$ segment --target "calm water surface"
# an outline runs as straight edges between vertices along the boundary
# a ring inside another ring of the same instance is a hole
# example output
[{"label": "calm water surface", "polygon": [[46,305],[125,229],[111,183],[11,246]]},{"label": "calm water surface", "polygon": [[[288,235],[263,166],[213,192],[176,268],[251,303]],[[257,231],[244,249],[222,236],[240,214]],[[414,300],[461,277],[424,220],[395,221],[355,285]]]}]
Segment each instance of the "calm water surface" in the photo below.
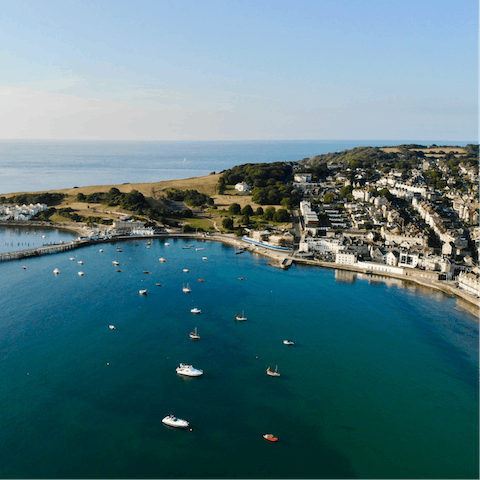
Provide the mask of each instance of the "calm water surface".
[{"label": "calm water surface", "polygon": [[[386,283],[319,268],[295,266],[285,272],[268,265],[268,259],[247,253],[235,256],[232,248],[221,244],[193,242],[195,247],[183,250],[186,242],[153,240],[149,249],[145,241],[127,241],[118,253],[114,244],[87,247],[73,252],[0,264],[0,414],[2,429],[0,440],[0,478],[478,478],[478,322],[474,316],[459,308],[453,298],[393,282]],[[160,420],[171,412],[192,422],[193,432],[170,430]],[[185,381],[174,373],[179,362],[191,363],[206,372],[202,378]],[[267,443],[261,435],[270,432],[280,437],[278,444]],[[267,377],[265,369],[279,365],[280,378]],[[202,338],[197,343],[190,340],[188,334],[196,326]],[[235,322],[234,315],[244,310],[247,322]],[[192,294],[181,293],[184,282],[192,286]],[[194,305],[203,311],[197,317],[189,312]],[[294,347],[282,345],[285,337],[295,341]],[[137,293],[147,287],[147,297]]]}]

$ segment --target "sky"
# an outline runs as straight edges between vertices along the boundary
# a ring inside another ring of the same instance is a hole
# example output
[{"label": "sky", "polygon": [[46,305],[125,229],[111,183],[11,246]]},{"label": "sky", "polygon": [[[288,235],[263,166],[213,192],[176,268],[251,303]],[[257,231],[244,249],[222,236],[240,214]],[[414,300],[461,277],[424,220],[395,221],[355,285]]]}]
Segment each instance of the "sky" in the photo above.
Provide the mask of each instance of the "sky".
[{"label": "sky", "polygon": [[478,141],[478,0],[187,0],[183,1],[165,0],[26,0],[5,2],[0,12],[0,140],[140,140],[144,141],[187,140],[404,140]]}]

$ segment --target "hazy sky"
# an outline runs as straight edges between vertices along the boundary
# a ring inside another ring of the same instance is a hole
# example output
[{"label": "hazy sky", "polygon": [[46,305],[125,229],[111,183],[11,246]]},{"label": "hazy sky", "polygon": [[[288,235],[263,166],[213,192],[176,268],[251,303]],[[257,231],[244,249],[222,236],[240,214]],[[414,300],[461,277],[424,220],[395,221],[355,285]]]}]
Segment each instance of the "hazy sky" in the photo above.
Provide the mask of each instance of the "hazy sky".
[{"label": "hazy sky", "polygon": [[3,2],[0,12],[0,139],[93,139],[126,140],[389,139],[478,141],[478,0],[184,0],[130,0],[25,0]]}]

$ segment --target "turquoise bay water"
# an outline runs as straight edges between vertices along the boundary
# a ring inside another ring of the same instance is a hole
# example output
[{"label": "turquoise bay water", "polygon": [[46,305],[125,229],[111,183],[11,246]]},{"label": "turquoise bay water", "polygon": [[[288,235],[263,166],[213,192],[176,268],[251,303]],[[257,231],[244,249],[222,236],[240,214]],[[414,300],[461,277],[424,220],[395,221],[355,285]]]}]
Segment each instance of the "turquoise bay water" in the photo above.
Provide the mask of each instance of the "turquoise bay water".
[{"label": "turquoise bay water", "polygon": [[62,242],[68,242],[79,236],[78,234],[68,230],[47,227],[43,228],[41,227],[7,226],[0,221],[0,254],[37,248],[51,244],[58,244]]},{"label": "turquoise bay water", "polygon": [[[445,295],[390,282],[372,281],[325,269],[296,266],[285,272],[270,266],[267,259],[248,253],[236,256],[233,249],[220,243],[196,242],[192,249],[182,249],[186,242],[171,239],[169,247],[156,238],[149,249],[145,241],[122,242],[123,253],[116,252],[114,244],[87,247],[75,251],[0,265],[0,414],[2,429],[0,440],[0,478],[478,478],[478,321]],[[190,421],[194,432],[167,429],[160,420],[170,412]],[[185,381],[174,373],[179,362],[191,363],[206,372],[202,378]],[[261,435],[270,432],[280,437],[278,444],[267,443]],[[279,365],[280,378],[267,377],[265,369]],[[194,343],[187,335],[196,326],[202,339]],[[244,310],[247,322],[235,322],[234,315]],[[193,289],[191,294],[182,294],[182,285],[188,282]],[[203,310],[200,316],[189,313],[193,305]],[[295,341],[294,347],[282,345],[285,337]],[[139,296],[138,289],[148,288],[148,296]]]}]

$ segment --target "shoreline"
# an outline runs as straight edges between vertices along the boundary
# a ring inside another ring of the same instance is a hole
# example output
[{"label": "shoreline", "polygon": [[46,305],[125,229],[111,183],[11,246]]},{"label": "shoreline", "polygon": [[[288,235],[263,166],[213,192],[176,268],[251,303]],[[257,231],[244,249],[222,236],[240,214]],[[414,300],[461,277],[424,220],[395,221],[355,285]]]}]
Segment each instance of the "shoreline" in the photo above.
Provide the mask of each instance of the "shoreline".
[{"label": "shoreline", "polygon": [[[361,268],[347,265],[342,265],[331,262],[326,262],[318,260],[304,259],[295,257],[289,252],[276,251],[260,245],[253,244],[231,234],[212,233],[208,235],[178,232],[172,229],[167,229],[167,233],[141,236],[119,236],[106,240],[96,240],[78,244],[77,248],[88,245],[99,243],[111,243],[117,241],[123,241],[131,239],[152,238],[165,238],[169,237],[186,238],[217,241],[255,253],[276,261],[278,263],[270,263],[271,266],[279,268],[284,260],[289,260],[293,263],[346,271],[354,273],[367,274],[373,278],[378,277],[387,277],[397,279],[407,283],[415,284],[433,290],[442,292],[448,295],[464,301],[480,310],[480,299],[452,285],[438,281],[431,281],[404,275],[393,274],[389,272],[382,272],[381,275],[374,272],[368,272]],[[86,232],[86,227],[78,225],[54,224],[20,222],[5,223],[0,225],[30,227],[53,228],[67,230],[83,236]],[[11,252],[12,255],[19,254],[24,251]],[[475,310],[478,319],[479,311]]]}]

